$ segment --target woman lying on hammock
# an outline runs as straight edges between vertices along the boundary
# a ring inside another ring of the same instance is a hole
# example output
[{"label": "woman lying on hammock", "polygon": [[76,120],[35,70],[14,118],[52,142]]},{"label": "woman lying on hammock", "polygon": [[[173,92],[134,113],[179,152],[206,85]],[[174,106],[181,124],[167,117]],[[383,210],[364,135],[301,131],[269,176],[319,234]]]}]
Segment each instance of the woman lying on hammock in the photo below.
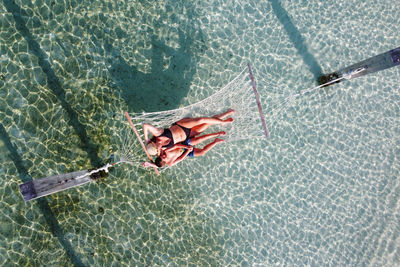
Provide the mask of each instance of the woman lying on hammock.
[{"label": "woman lying on hammock", "polygon": [[[230,109],[225,112],[212,117],[186,118],[180,120],[176,122],[169,128],[158,128],[146,123],[143,124],[143,133],[147,144],[146,148],[149,154],[159,156],[162,150],[173,148],[175,144],[179,144],[180,143],[187,146],[191,146],[193,138],[205,131],[208,127],[212,125],[232,123],[234,119],[230,118],[225,118],[235,113],[234,109]],[[149,131],[154,137],[149,141]]]},{"label": "woman lying on hammock", "polygon": [[210,139],[227,134],[223,131],[221,132],[209,134],[197,137],[191,138],[191,145],[175,144],[172,148],[168,148],[164,150],[161,150],[161,154],[156,158],[154,163],[150,162],[144,162],[142,165],[145,167],[163,167],[164,165],[173,166],[185,159],[187,156],[192,157],[202,156],[204,155],[217,144],[224,141],[224,140],[217,138],[212,142],[208,144],[202,148],[197,148],[193,147],[193,146]]}]

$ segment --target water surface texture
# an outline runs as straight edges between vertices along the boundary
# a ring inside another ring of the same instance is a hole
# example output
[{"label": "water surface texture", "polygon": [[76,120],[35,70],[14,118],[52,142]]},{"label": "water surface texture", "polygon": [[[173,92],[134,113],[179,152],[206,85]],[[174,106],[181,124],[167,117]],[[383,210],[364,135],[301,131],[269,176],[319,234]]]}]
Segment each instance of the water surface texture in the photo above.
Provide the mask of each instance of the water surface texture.
[{"label": "water surface texture", "polygon": [[[203,266],[290,266],[294,265],[333,266],[392,266],[400,264],[400,138],[400,68],[396,67],[304,94],[285,102],[289,97],[315,86],[317,77],[400,46],[400,12],[390,0],[344,1],[265,1],[177,1],[1,0],[0,8],[0,265],[5,266],[20,265],[93,266]],[[248,63],[252,64],[270,134],[269,140],[246,140],[218,146],[205,157],[185,162],[156,176],[154,172],[120,164],[105,179],[37,200],[25,203],[19,191],[19,183],[51,175],[93,168],[112,161],[112,156],[121,145],[122,135],[119,128],[122,112],[158,111],[181,107],[204,99],[234,78]]]}]

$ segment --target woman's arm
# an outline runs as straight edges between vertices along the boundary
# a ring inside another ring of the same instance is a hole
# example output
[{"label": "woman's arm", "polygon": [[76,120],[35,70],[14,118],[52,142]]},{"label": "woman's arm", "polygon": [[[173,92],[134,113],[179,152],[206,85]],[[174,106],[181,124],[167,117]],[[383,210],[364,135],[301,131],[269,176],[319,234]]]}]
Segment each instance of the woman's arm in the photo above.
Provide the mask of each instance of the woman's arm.
[{"label": "woman's arm", "polygon": [[176,159],[170,166],[173,166],[180,162],[184,160],[191,151],[193,151],[193,147],[190,147],[190,148],[186,150],[183,154]]},{"label": "woman's arm", "polygon": [[163,133],[164,129],[160,129],[153,126],[149,124],[145,123],[143,125],[143,131],[145,140],[147,143],[149,139],[148,137],[148,133],[149,131],[152,135],[157,137]]},{"label": "woman's arm", "polygon": [[193,146],[182,145],[184,144],[179,143],[177,145],[176,143],[173,147],[169,148],[168,148],[164,150],[166,153],[173,150],[181,148],[185,149],[189,149]]},{"label": "woman's arm", "polygon": [[157,168],[159,167],[152,162],[143,162],[142,165],[144,167],[152,167]]}]

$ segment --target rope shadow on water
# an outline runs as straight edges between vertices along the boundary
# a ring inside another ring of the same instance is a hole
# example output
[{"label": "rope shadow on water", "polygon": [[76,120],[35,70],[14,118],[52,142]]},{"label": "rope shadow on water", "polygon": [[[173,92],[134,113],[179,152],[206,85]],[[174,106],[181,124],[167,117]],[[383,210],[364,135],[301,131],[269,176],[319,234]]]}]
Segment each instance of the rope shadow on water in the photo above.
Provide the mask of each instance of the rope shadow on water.
[{"label": "rope shadow on water", "polygon": [[88,137],[84,126],[79,121],[77,113],[66,100],[66,93],[52,67],[45,52],[41,49],[39,43],[34,38],[26,25],[26,22],[23,17],[29,18],[28,14],[12,0],[3,0],[4,5],[8,11],[13,15],[16,28],[24,38],[28,45],[29,52],[38,58],[38,64],[47,78],[47,85],[59,100],[61,105],[68,115],[71,125],[80,139],[82,148],[86,151],[93,167],[102,166],[104,162],[97,156],[99,148],[99,146],[91,142]]},{"label": "rope shadow on water", "polygon": [[[55,217],[46,199],[45,198],[36,199],[39,207],[50,229],[50,232],[57,238],[64,249],[67,253],[68,257],[75,266],[85,266],[78,255],[74,250],[70,242],[66,238],[64,232],[59,223]],[[9,151],[11,160],[13,161],[22,182],[25,182],[33,180],[28,171],[25,167],[22,159],[18,153],[17,149],[11,140],[3,125],[0,123],[0,137]]]},{"label": "rope shadow on water", "polygon": [[282,6],[279,0],[270,0],[271,5],[273,11],[284,28],[290,40],[294,46],[297,50],[299,55],[303,58],[304,63],[308,66],[310,70],[313,74],[316,80],[318,80],[319,76],[322,75],[322,69],[313,55],[309,52],[306,44],[304,39],[301,34],[292,21],[288,13]]}]

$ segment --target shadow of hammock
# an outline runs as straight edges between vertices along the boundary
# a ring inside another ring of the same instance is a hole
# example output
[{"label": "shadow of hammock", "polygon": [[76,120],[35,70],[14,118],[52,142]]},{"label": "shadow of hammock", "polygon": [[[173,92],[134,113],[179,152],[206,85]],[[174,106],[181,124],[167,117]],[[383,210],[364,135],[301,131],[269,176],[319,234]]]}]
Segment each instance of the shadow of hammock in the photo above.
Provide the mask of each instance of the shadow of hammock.
[{"label": "shadow of hammock", "polygon": [[[130,65],[120,56],[113,57],[110,63],[109,72],[112,78],[115,88],[120,94],[127,104],[130,112],[139,112],[144,111],[148,112],[172,109],[176,108],[179,104],[181,99],[186,96],[189,90],[192,79],[195,72],[196,62],[192,49],[195,36],[185,36],[183,32],[179,29],[179,49],[174,49],[168,46],[158,39],[153,35],[151,41],[152,48],[151,53],[151,71],[147,73],[139,71],[136,66]],[[109,54],[118,54],[113,52],[114,48],[108,42],[105,46]],[[168,66],[166,68],[163,56],[170,58]],[[202,35],[193,28],[188,31],[197,35]]]}]

